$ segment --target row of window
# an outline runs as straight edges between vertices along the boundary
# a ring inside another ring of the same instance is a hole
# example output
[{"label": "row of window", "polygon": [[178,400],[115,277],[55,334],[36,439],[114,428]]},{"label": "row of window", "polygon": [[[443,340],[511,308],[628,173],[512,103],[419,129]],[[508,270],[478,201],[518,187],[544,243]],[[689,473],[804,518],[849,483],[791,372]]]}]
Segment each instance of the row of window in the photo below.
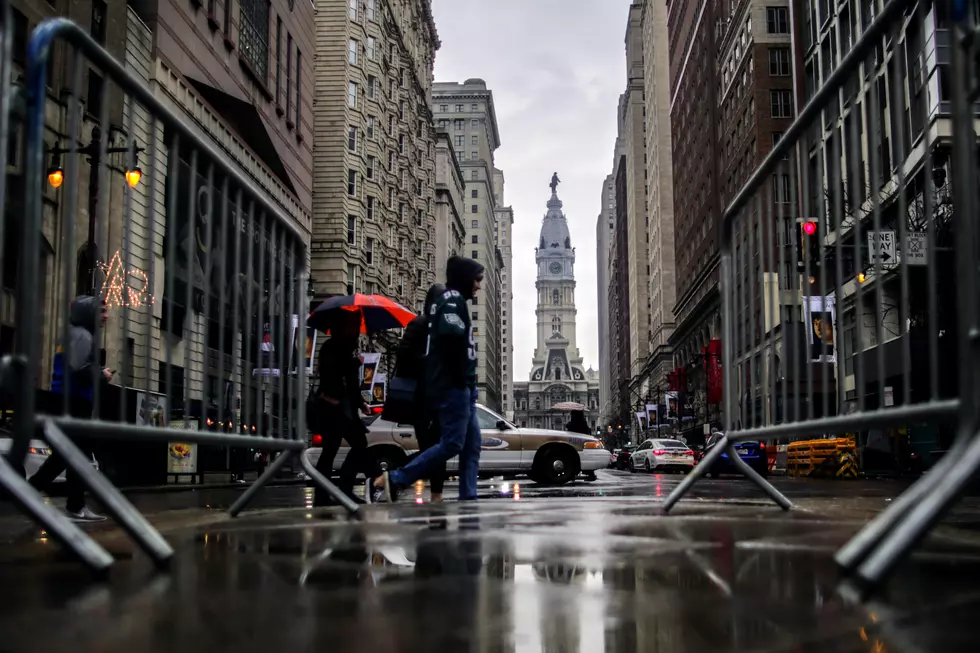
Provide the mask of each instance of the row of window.
[{"label": "row of window", "polygon": [[[275,40],[275,102],[278,114],[286,116],[287,127],[300,126],[302,101],[301,88],[302,52],[295,46],[291,35],[287,29],[284,42],[282,16],[277,16]],[[264,85],[269,81],[270,10],[271,4],[266,0],[240,0],[239,51],[251,70]],[[224,31],[228,34],[231,22],[232,0],[225,0]],[[214,14],[215,0],[209,0],[209,13]]]},{"label": "row of window", "polygon": [[[454,105],[455,113],[465,113],[465,104],[458,103]],[[448,113],[450,105],[448,104],[440,104],[438,111],[442,113]],[[480,112],[480,103],[472,103],[470,106],[470,112]]]},{"label": "row of window", "polygon": [[[455,119],[453,122],[454,131],[463,131],[465,128],[465,120],[459,119]],[[449,127],[449,119],[439,119],[437,124],[439,129],[443,131],[448,131]],[[479,129],[480,122],[479,119],[471,119],[471,129]]]}]

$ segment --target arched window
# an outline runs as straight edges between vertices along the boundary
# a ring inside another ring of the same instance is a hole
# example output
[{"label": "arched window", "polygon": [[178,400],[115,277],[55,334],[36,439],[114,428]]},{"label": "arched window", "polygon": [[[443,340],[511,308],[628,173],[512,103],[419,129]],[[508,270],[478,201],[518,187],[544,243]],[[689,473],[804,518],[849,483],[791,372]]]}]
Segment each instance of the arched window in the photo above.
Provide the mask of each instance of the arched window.
[{"label": "arched window", "polygon": [[558,305],[560,304],[560,292],[558,289],[554,289],[552,294],[553,304]]},{"label": "arched window", "polygon": [[536,410],[540,410],[541,408],[541,398],[539,397],[535,397],[534,402],[534,409]]}]

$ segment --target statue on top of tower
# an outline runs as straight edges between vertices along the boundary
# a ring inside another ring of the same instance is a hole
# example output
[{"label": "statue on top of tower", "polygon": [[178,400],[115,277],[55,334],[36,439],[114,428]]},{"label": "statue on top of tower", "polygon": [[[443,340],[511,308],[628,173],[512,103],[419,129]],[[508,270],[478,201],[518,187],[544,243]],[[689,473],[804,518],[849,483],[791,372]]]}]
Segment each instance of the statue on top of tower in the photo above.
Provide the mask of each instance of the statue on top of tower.
[{"label": "statue on top of tower", "polygon": [[551,180],[550,187],[554,195],[557,191],[557,187],[561,182],[556,172],[554,172]]}]

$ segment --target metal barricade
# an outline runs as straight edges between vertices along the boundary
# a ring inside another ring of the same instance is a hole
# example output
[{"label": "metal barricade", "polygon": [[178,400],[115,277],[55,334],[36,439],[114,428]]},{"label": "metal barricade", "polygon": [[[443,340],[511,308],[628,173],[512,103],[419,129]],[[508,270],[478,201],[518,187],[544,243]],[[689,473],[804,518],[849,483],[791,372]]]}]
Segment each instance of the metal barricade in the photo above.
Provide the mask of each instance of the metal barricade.
[{"label": "metal barricade", "polygon": [[722,306],[725,437],[668,497],[663,508],[668,511],[726,452],[732,464],[786,510],[793,503],[739,458],[735,445],[746,440],[780,441],[919,424],[948,425],[957,442],[938,467],[917,482],[838,553],[838,564],[869,587],[879,583],[899,558],[927,532],[980,466],[978,427],[980,354],[978,309],[977,158],[977,23],[975,2],[889,0],[880,11],[855,41],[836,67],[824,60],[822,85],[817,70],[808,69],[807,92],[811,97],[770,153],[731,200],[722,217],[720,287]]},{"label": "metal barricade", "polygon": [[[298,457],[305,472],[353,515],[358,507],[323,476],[301,455],[306,446],[306,342],[308,234],[221,152],[73,22],[55,18],[38,25],[28,43],[26,151],[26,208],[20,246],[15,354],[3,359],[4,388],[15,395],[14,444],[6,460],[0,459],[0,483],[36,521],[95,570],[106,570],[114,561],[104,549],[50,505],[25,481],[20,470],[32,437],[43,437],[125,530],[159,564],[166,564],[174,552],[164,539],[102,474],[95,470],[77,443],[89,438],[135,440],[250,448],[282,452],[229,510],[234,517],[291,458]],[[51,132],[64,132],[60,125],[46,125],[46,80],[55,40],[67,49],[66,147],[46,145]],[[58,410],[42,410],[38,403],[46,348],[56,340],[61,345],[53,361],[90,360],[91,380],[64,374]],[[110,312],[106,326],[92,314],[90,351],[76,351],[68,306],[81,306],[75,295],[93,295]],[[79,217],[86,214],[79,201],[82,154],[88,160],[88,240],[78,244]],[[2,120],[7,120],[9,101],[10,21],[4,14]],[[83,75],[98,69],[105,81],[83,111],[80,102]],[[41,244],[54,233],[62,257],[41,270]],[[119,365],[111,384],[105,383],[97,349],[104,342],[108,362]],[[38,289],[44,280],[57,298],[43,321]],[[200,426],[216,422],[224,433],[192,428],[192,406],[200,402]],[[68,399],[88,389],[93,393],[82,413]],[[141,406],[139,424],[127,418],[125,405],[133,399]],[[59,193],[54,226],[44,205],[53,192]],[[117,406],[105,406],[109,394],[119,397]],[[0,141],[8,135],[5,123],[0,125]],[[147,142],[136,143],[137,129]],[[117,133],[123,146],[113,147]]]}]

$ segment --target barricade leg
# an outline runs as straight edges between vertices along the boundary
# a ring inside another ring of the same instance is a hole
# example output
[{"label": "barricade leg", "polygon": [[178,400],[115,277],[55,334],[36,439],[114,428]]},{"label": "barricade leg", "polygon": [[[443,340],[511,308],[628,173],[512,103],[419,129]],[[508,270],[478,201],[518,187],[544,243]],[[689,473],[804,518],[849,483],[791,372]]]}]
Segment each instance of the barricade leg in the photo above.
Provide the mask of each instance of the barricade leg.
[{"label": "barricade leg", "polygon": [[246,506],[254,497],[262,487],[266,485],[285,464],[297,453],[296,450],[286,450],[280,455],[269,465],[261,476],[252,484],[247,489],[235,502],[229,510],[229,516],[233,517],[237,517]]},{"label": "barricade leg", "polygon": [[301,465],[304,470],[321,488],[325,490],[353,516],[358,517],[360,516],[358,505],[354,502],[335,485],[319,472],[305,456],[300,455],[300,459]]},{"label": "barricade leg", "polygon": [[173,556],[173,550],[161,535],[121,493],[99,471],[94,468],[91,462],[65,434],[61,429],[50,420],[45,420],[44,425],[44,436],[50,447],[63,457],[67,466],[78,474],[84,484],[130,536],[152,559],[157,566],[165,567]]},{"label": "barricade leg", "polygon": [[744,462],[738,454],[733,442],[729,441],[726,444],[727,452],[735,467],[750,480],[763,490],[772,500],[785,510],[789,510],[793,508],[792,502],[775,488],[775,487]]},{"label": "barricade leg", "polygon": [[114,561],[110,554],[70,520],[47,504],[42,497],[8,462],[4,457],[0,455],[0,487],[9,492],[16,503],[38,524],[48,533],[65,546],[95,573],[102,574],[109,570]]},{"label": "barricade leg", "polygon": [[725,449],[728,442],[727,436],[721,439],[717,444],[699,464],[686,475],[682,482],[670,493],[664,502],[663,506],[663,510],[665,514],[669,512],[678,501],[686,494],[696,481],[706,475],[710,469],[712,464],[720,458],[721,454]]},{"label": "barricade leg", "polygon": [[835,554],[835,561],[843,573],[847,574],[853,571],[869,554],[908,513],[912,507],[916,505],[937,486],[944,482],[945,476],[959,457],[959,450],[965,448],[958,442],[927,475],[920,479],[897,497],[888,508],[877,515]]},{"label": "barricade leg", "polygon": [[942,478],[942,482],[934,485],[881,542],[877,549],[857,568],[856,579],[867,592],[876,589],[896,563],[914,547],[929,531],[958,497],[980,467],[980,437],[975,436],[963,455],[954,461]]}]

